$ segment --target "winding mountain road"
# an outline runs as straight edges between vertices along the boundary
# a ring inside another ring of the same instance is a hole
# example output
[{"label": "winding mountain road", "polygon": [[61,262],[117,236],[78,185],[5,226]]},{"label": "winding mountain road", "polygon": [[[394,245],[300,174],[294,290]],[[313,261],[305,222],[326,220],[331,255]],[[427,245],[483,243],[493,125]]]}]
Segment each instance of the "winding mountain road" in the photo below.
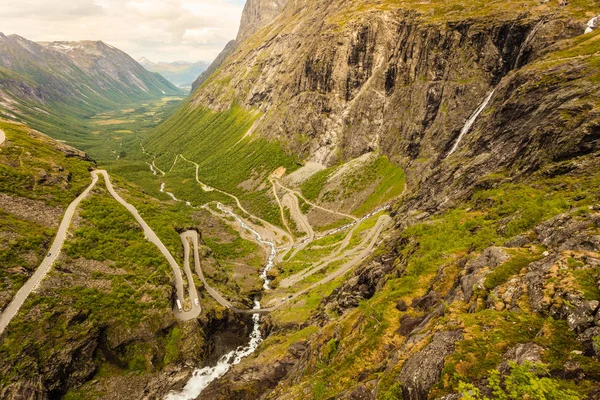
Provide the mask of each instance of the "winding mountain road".
[{"label": "winding mountain road", "polygon": [[64,215],[53,243],[50,248],[48,254],[34,273],[20,289],[7,307],[0,316],[0,332],[1,334],[20,309],[31,292],[35,290],[51,268],[54,262],[58,256],[66,238],[67,232],[75,212],[80,202],[87,196],[98,181],[98,176],[92,173],[92,182],[67,208]]},{"label": "winding mountain road", "polygon": [[[26,283],[19,290],[8,306],[0,316],[0,332],[1,334],[20,309],[31,292],[35,291],[50,270],[61,251],[70,225],[75,212],[81,201],[89,195],[101,175],[110,194],[131,213],[142,228],[146,239],[154,244],[167,260],[173,270],[178,300],[184,305],[184,283],[180,268],[176,261],[156,234],[143,219],[135,207],[128,203],[115,191],[107,171],[103,170],[96,170],[91,172],[92,182],[68,207],[63,217],[56,236],[47,256]],[[191,309],[186,311],[177,309],[173,311],[176,317],[181,320],[189,320],[198,317],[201,312],[197,291],[193,282],[192,274],[188,260],[187,269],[184,265],[189,283],[189,294],[192,301]]]},{"label": "winding mountain road", "polygon": [[[341,248],[315,265],[313,268],[305,270],[290,276],[280,281],[279,287],[284,288],[289,288],[295,285],[299,282],[320,271],[335,262],[349,257],[356,253],[363,256],[359,257],[360,261],[369,254],[374,245],[374,241],[378,238],[383,228],[392,220],[388,215],[382,215],[374,226],[358,246],[356,246],[356,249],[363,249],[362,251],[351,249],[340,255],[343,248]],[[347,247],[350,241],[352,234],[347,236],[347,241],[344,247]],[[357,225],[351,232],[353,233],[359,225]]]},{"label": "winding mountain road", "polygon": [[387,227],[392,220],[388,215],[382,215],[370,235],[371,241],[367,247],[361,251],[353,258],[329,274],[319,281],[301,290],[286,298],[272,299],[269,304],[270,306],[268,309],[273,311],[303,295],[345,274],[346,273],[359,263],[365,260],[372,252],[382,231]]},{"label": "winding mountain road", "polygon": [[199,247],[199,236],[197,232],[192,230],[182,233],[181,236],[187,261],[189,264],[190,242],[193,244],[194,250],[194,259],[196,272],[208,293],[217,302],[224,307],[232,310],[233,312],[246,314],[267,313],[273,310],[269,309],[240,309],[234,306],[208,283],[203,273],[200,262]]},{"label": "winding mountain road", "polygon": [[291,249],[294,243],[294,239],[288,232],[252,214],[243,207],[238,197],[232,194],[205,184],[199,178],[199,164],[184,157],[184,156],[180,154],[176,157],[179,157],[185,161],[195,166],[195,177],[196,181],[202,188],[205,192],[214,191],[220,193],[233,199],[240,210],[249,217],[258,221],[264,225],[269,230],[273,233],[273,237],[274,243],[278,241],[284,245],[281,248],[286,252]]},{"label": "winding mountain road", "polygon": [[[109,174],[104,170],[91,171],[93,176],[102,175],[104,178],[106,187],[111,195],[132,214],[138,223],[142,227],[146,239],[155,245],[167,260],[173,271],[177,293],[177,299],[184,305],[184,284],[181,269],[169,251],[156,234],[143,219],[135,207],[125,201],[115,190],[110,180]],[[185,311],[174,311],[176,317],[182,320],[187,320],[195,318],[201,314],[201,307],[195,303],[194,299],[198,299],[197,293],[192,279],[189,282],[190,297],[192,298],[192,306],[191,310]],[[191,271],[188,275],[188,280],[191,273]]]},{"label": "winding mountain road", "polygon": [[313,207],[332,214],[343,217],[349,218],[356,222],[359,218],[355,216],[348,214],[329,209],[325,208],[314,203],[308,200],[299,192],[283,185],[279,180],[272,178],[270,182],[274,185],[277,184],[277,185],[298,197],[308,204]]}]

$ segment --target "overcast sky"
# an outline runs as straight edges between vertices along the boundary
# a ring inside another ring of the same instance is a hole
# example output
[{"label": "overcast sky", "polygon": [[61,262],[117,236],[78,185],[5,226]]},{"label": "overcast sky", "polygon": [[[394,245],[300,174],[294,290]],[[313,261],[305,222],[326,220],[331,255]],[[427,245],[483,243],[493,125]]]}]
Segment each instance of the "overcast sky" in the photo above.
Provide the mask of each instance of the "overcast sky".
[{"label": "overcast sky", "polygon": [[178,60],[195,61],[201,60],[210,61],[215,58],[228,41],[235,38],[245,0],[0,0],[0,32],[7,34],[16,34],[35,41],[76,40],[102,40],[125,51],[135,58],[144,56],[153,61],[174,61]]}]

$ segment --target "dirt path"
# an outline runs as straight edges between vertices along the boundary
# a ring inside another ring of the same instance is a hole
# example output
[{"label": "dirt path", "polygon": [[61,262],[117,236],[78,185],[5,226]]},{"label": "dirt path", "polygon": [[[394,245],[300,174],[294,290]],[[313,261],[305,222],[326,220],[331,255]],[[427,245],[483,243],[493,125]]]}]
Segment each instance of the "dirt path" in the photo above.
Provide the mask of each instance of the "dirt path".
[{"label": "dirt path", "polygon": [[77,207],[82,200],[87,196],[98,181],[98,176],[92,173],[92,182],[68,207],[64,215],[53,243],[49,250],[48,254],[34,273],[25,284],[19,290],[8,306],[0,316],[0,334],[6,327],[22,306],[30,293],[36,289],[47,274],[58,256],[66,238],[67,232]]},{"label": "dirt path", "polygon": [[6,139],[6,137],[5,133],[1,128],[0,131],[0,145],[2,145]]}]

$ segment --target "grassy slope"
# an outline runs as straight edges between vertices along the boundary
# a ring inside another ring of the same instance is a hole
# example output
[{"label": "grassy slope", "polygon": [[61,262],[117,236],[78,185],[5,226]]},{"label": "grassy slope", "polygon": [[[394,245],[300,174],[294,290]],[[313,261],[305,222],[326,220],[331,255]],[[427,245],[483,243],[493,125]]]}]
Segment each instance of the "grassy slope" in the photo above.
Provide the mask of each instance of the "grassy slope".
[{"label": "grassy slope", "polygon": [[[0,347],[3,368],[12,365],[10,374],[3,376],[2,385],[14,378],[24,379],[40,367],[51,365],[58,352],[71,348],[73,343],[83,340],[91,340],[100,327],[107,328],[106,336],[117,338],[125,332],[136,332],[139,337],[147,336],[143,331],[156,332],[173,323],[170,300],[170,269],[161,254],[151,243],[147,242],[133,217],[104,190],[99,186],[91,197],[82,204],[79,214],[81,218],[80,227],[74,230],[74,236],[67,239],[61,258],[44,283],[39,292],[30,296],[26,302],[23,309],[10,325]],[[138,342],[134,341],[119,349],[113,362],[123,369],[123,373],[161,368],[161,361],[153,366],[147,356],[157,351],[155,340],[161,340],[160,334],[152,341]],[[96,361],[100,364],[108,354],[99,353]],[[73,263],[83,263],[74,268]]]},{"label": "grassy slope", "polygon": [[[0,128],[6,132],[7,140],[0,148],[0,193],[14,197],[17,204],[20,198],[35,200],[52,209],[64,210],[68,205],[91,181],[88,169],[93,164],[74,157],[68,157],[54,147],[49,139],[38,135],[31,135],[28,127],[0,121]],[[44,256],[56,232],[56,228],[41,225],[37,222],[6,212],[0,204],[0,231],[2,235],[0,239],[0,288],[8,300],[19,289]]]},{"label": "grassy slope", "polygon": [[[406,267],[401,278],[390,278],[382,290],[377,292],[374,297],[342,317],[333,316],[333,321],[311,338],[312,347],[325,353],[312,357],[322,361],[312,366],[314,373],[303,378],[303,383],[291,389],[295,392],[309,386],[314,399],[325,399],[354,385],[362,371],[375,371],[388,352],[390,346],[397,348],[402,345],[402,337],[397,334],[401,314],[395,307],[396,302],[422,296],[433,283],[440,267],[444,266],[444,279],[435,284],[438,291],[444,293],[444,285],[451,285],[458,272],[456,262],[468,253],[472,257],[491,244],[502,244],[509,238],[528,230],[538,223],[562,212],[578,208],[584,214],[589,212],[588,206],[600,202],[600,171],[592,171],[586,176],[561,176],[554,178],[539,177],[523,184],[506,184],[492,190],[480,190],[469,200],[455,209],[426,222],[408,228],[402,235],[408,239],[400,250],[406,260]],[[437,390],[438,395],[456,390],[460,381],[472,382],[487,376],[487,371],[499,363],[502,353],[517,343],[533,341],[549,349],[544,355],[544,361],[557,368],[567,358],[574,358],[581,363],[588,378],[575,387],[568,381],[558,382],[563,386],[585,393],[589,390],[599,365],[586,357],[569,355],[569,351],[581,349],[564,322],[528,313],[519,314],[490,310],[482,310],[472,314],[459,305],[454,305],[437,324],[448,329],[458,324],[469,331],[469,339],[461,343],[445,369],[443,379]],[[534,261],[544,249],[533,249],[531,254],[513,254],[514,258],[489,276],[486,285],[494,287],[519,272],[524,260]],[[378,399],[396,399],[398,368],[380,373],[370,372],[369,376],[381,378]],[[275,313],[275,319],[286,321],[296,310]],[[335,350],[327,354],[327,343],[332,340],[339,341]],[[287,341],[287,335],[269,338],[274,343]],[[536,339],[536,334],[542,328],[553,333]],[[272,354],[277,350],[261,347],[261,352]],[[302,309],[303,319],[312,314],[310,310]],[[500,221],[507,217],[513,217],[507,225]],[[312,304],[312,311],[318,307],[318,301]],[[579,282],[585,290],[586,280]],[[416,311],[408,310],[408,315],[414,315]]]},{"label": "grassy slope", "polygon": [[304,196],[310,200],[318,200],[333,207],[343,201],[356,197],[362,200],[350,210],[343,210],[359,216],[366,214],[380,205],[397,198],[402,194],[405,186],[405,174],[401,168],[390,163],[386,157],[372,157],[358,168],[352,168],[345,172],[341,176],[334,179],[335,173],[339,166],[332,167],[319,171],[302,183],[300,188]]},{"label": "grassy slope", "polygon": [[[278,143],[267,141],[255,135],[244,137],[258,116],[255,112],[246,111],[236,106],[225,112],[214,112],[200,108],[192,110],[186,104],[174,116],[158,127],[147,142],[146,147],[149,152],[159,155],[157,162],[161,169],[168,170],[177,154],[181,154],[200,165],[199,177],[205,183],[236,195],[246,202],[250,211],[270,221],[281,224],[278,210],[274,201],[269,195],[270,191],[269,187],[261,184],[266,183],[269,175],[281,165],[291,171],[297,168],[294,158],[284,153]],[[257,182],[253,191],[243,189],[239,184],[251,179]],[[177,187],[171,181],[174,191],[177,196]]]}]

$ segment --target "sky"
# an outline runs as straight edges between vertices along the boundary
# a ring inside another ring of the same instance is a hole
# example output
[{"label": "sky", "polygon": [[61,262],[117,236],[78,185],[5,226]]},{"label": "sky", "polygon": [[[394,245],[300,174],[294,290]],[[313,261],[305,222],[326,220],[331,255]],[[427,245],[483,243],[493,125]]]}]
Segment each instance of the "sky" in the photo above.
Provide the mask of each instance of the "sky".
[{"label": "sky", "polygon": [[135,58],[145,57],[155,62],[164,61],[212,61],[219,53],[228,41],[236,37],[245,0],[15,0],[0,0],[0,31],[7,35],[17,34],[33,41],[86,40],[101,40],[122,50]]}]

